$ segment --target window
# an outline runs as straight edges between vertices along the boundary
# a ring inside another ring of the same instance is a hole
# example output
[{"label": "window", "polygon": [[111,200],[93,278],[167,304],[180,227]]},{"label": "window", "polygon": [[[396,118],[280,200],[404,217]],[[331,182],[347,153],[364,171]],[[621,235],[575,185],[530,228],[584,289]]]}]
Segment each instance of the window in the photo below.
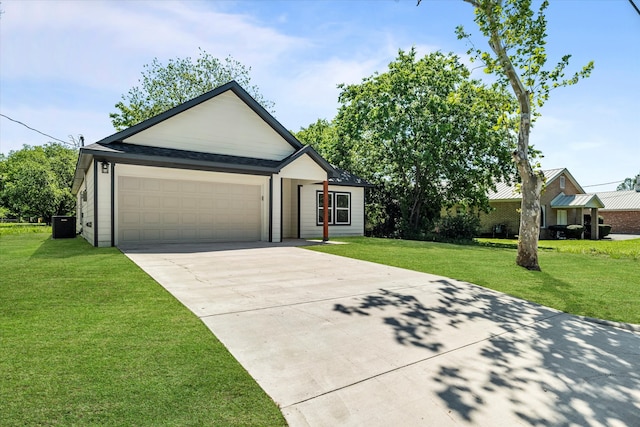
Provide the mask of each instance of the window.
[{"label": "window", "polygon": [[[341,192],[328,192],[328,225],[350,225],[351,221],[351,214],[350,203],[351,193]],[[323,225],[324,215],[324,195],[323,191],[317,191],[317,225]]]},{"label": "window", "polygon": [[566,184],[565,180],[565,176],[560,176],[559,181],[560,189],[564,190],[565,188],[565,184]]},{"label": "window", "polygon": [[545,205],[543,205],[541,206],[540,219],[540,224],[541,228],[545,228],[546,226],[546,216]]},{"label": "window", "polygon": [[557,213],[557,225],[567,225],[567,211],[565,210],[558,210]]}]

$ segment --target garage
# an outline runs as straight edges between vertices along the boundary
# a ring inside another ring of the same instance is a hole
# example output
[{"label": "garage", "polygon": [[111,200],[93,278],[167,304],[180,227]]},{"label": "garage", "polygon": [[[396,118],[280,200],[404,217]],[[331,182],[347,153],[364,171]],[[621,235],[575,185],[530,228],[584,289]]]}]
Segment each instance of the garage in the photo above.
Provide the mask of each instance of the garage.
[{"label": "garage", "polygon": [[261,237],[261,187],[256,185],[216,182],[206,182],[126,176],[118,176],[118,244],[241,241],[258,241]]}]

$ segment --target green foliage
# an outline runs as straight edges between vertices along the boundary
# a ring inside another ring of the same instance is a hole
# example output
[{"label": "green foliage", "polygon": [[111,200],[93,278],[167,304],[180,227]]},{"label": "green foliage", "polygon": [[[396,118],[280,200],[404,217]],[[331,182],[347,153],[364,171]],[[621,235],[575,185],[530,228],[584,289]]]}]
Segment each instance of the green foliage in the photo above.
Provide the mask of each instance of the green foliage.
[{"label": "green foliage", "polygon": [[[540,250],[540,260],[545,272],[532,271],[518,267],[513,261],[518,241],[513,241],[513,248],[500,248],[475,245],[457,245],[453,244],[359,237],[334,239],[344,241],[350,244],[314,246],[309,249],[443,276],[472,283],[574,314],[610,320],[640,324],[640,269],[638,263],[640,259],[640,239],[615,242],[575,240],[545,241],[544,245],[550,244],[565,248],[585,248],[587,252],[573,253],[557,250]],[[607,255],[587,251],[591,247],[606,247]]]},{"label": "green foliage", "polygon": [[203,323],[116,248],[94,248],[81,238],[51,240],[50,233],[0,236],[0,272],[0,322],[2,326],[0,360],[0,402],[3,426],[286,426],[280,410]]},{"label": "green foliage", "polygon": [[436,240],[445,242],[470,241],[479,234],[480,225],[480,221],[478,216],[471,213],[463,213],[465,214],[443,216],[436,222],[435,233]]},{"label": "green foliage", "polygon": [[[591,255],[607,257],[614,259],[628,258],[633,260],[640,261],[640,239],[631,239],[622,241],[604,240],[545,240],[540,243],[540,249],[551,250],[563,253]],[[514,249],[517,248],[517,240],[492,239],[478,238],[477,241],[482,245],[496,247],[506,247]]]},{"label": "green foliage", "polygon": [[0,160],[0,205],[8,211],[10,215],[20,218],[31,217],[43,217],[48,223],[53,215],[66,215],[72,213],[75,207],[75,201],[70,188],[77,158],[77,151],[57,143],[50,143],[46,145],[33,147],[25,145],[23,149],[10,152],[6,158]]},{"label": "green foliage", "polygon": [[195,63],[190,57],[170,59],[167,64],[163,64],[156,58],[149,64],[145,65],[140,82],[140,86],[135,86],[129,90],[115,106],[119,111],[110,114],[113,126],[118,130],[122,130],[159,114],[233,80],[237,82],[268,110],[273,109],[273,103],[264,99],[256,86],[251,84],[249,73],[251,69],[243,65],[229,56],[221,61],[201,49]]},{"label": "green foliage", "polygon": [[613,226],[606,224],[599,224],[599,238],[601,238],[601,239],[609,235]]},{"label": "green foliage", "polygon": [[[549,4],[548,0],[542,1],[536,14],[532,8],[532,0],[463,0],[475,6],[475,20],[481,32],[489,41],[491,52],[471,46],[467,52],[473,60],[480,60],[485,65],[485,72],[495,75],[501,85],[505,87],[519,86],[517,80],[523,85],[534,110],[543,106],[548,99],[551,91],[556,88],[575,84],[581,79],[589,76],[594,66],[593,60],[569,77],[565,77],[566,71],[571,55],[563,55],[553,68],[547,68],[546,35],[547,22],[545,12]],[[460,26],[455,29],[459,39],[470,39],[471,34],[465,32],[464,27]],[[507,56],[502,58],[500,52],[504,52]]]},{"label": "green foliage", "polygon": [[624,191],[635,190],[635,186],[640,184],[640,172],[636,177],[632,178],[627,178],[621,183],[617,186],[616,190],[619,191]]},{"label": "green foliage", "polygon": [[397,58],[390,64],[387,72],[366,78],[360,84],[341,85],[340,108],[334,122],[319,121],[298,133],[301,140],[312,144],[334,164],[361,176],[376,186],[369,194],[376,204],[366,209],[373,214],[370,229],[384,230],[385,235],[413,236],[422,234],[444,206],[462,203],[484,207],[488,206],[487,189],[493,186],[496,178],[506,178],[514,172],[510,157],[514,144],[513,134],[509,130],[510,113],[516,109],[513,100],[505,91],[484,85],[469,77],[470,73],[457,56],[438,52],[417,59],[415,48],[407,52],[400,50]]},{"label": "green foliage", "polygon": [[585,228],[581,225],[574,224],[572,225],[568,225],[565,230],[566,237],[569,238],[575,239],[579,239],[581,238]]},{"label": "green foliage", "polygon": [[50,235],[52,231],[52,227],[44,223],[0,223],[0,236],[7,235],[17,234],[34,233],[46,233]]},{"label": "green foliage", "polygon": [[[479,49],[472,45],[467,53],[475,60],[479,60],[484,63],[486,72],[496,76],[498,85],[504,88],[510,87],[518,101],[519,109],[519,121],[514,129],[518,132],[517,149],[512,152],[522,184],[522,203],[519,246],[516,260],[517,264],[531,270],[540,270],[537,251],[537,243],[540,227],[540,197],[543,180],[543,176],[533,163],[529,143],[529,137],[533,121],[538,114],[537,110],[548,100],[551,89],[575,84],[581,79],[589,76],[593,68],[593,62],[589,63],[570,77],[565,77],[565,70],[569,63],[570,55],[564,55],[553,68],[547,68],[547,53],[545,48],[547,35],[545,11],[549,4],[547,0],[541,1],[537,14],[532,10],[532,0],[463,0],[474,6],[475,20],[482,34],[488,41],[490,50]],[[471,35],[465,32],[463,27],[459,26],[456,30],[459,39],[470,39]]]}]

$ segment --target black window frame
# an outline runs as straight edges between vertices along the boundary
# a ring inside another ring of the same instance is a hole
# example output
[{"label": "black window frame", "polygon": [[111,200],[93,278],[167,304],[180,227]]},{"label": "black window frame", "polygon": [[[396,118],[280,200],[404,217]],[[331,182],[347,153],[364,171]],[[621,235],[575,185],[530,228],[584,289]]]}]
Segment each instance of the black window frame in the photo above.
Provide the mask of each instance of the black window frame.
[{"label": "black window frame", "polygon": [[[328,191],[329,199],[329,220],[328,225],[333,226],[351,226],[352,210],[352,196],[351,192],[343,191]],[[316,190],[316,225],[321,227],[324,223],[323,218],[320,213],[323,207],[320,203],[320,197],[325,192],[321,190]],[[337,211],[348,211],[348,222],[337,222]],[[337,202],[338,196],[348,196],[348,208],[339,207]]]}]

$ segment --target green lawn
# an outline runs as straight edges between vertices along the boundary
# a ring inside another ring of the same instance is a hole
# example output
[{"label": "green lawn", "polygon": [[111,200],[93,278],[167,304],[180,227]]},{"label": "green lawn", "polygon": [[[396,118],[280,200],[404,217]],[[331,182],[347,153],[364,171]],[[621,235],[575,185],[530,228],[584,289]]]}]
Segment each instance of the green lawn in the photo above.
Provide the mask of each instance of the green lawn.
[{"label": "green lawn", "polygon": [[[515,265],[516,247],[487,246],[490,242],[485,241],[483,245],[463,245],[358,237],[333,240],[350,242],[345,245],[328,245],[309,247],[309,249],[454,278],[476,284],[570,313],[604,319],[640,324],[640,239],[616,242],[595,242],[584,245],[576,241],[552,242],[557,248],[539,250],[539,256],[542,272],[529,271]],[[542,241],[541,246],[549,246],[547,241]],[[595,244],[598,251],[588,249]],[[500,241],[502,245],[510,246],[508,242]],[[568,253],[581,252],[581,248],[587,253]]]},{"label": "green lawn", "polygon": [[49,239],[49,234],[37,233],[18,234],[0,232],[0,426],[30,425],[193,426],[277,426],[286,424],[278,408],[197,317],[185,308],[115,248],[94,248],[81,239]]}]

